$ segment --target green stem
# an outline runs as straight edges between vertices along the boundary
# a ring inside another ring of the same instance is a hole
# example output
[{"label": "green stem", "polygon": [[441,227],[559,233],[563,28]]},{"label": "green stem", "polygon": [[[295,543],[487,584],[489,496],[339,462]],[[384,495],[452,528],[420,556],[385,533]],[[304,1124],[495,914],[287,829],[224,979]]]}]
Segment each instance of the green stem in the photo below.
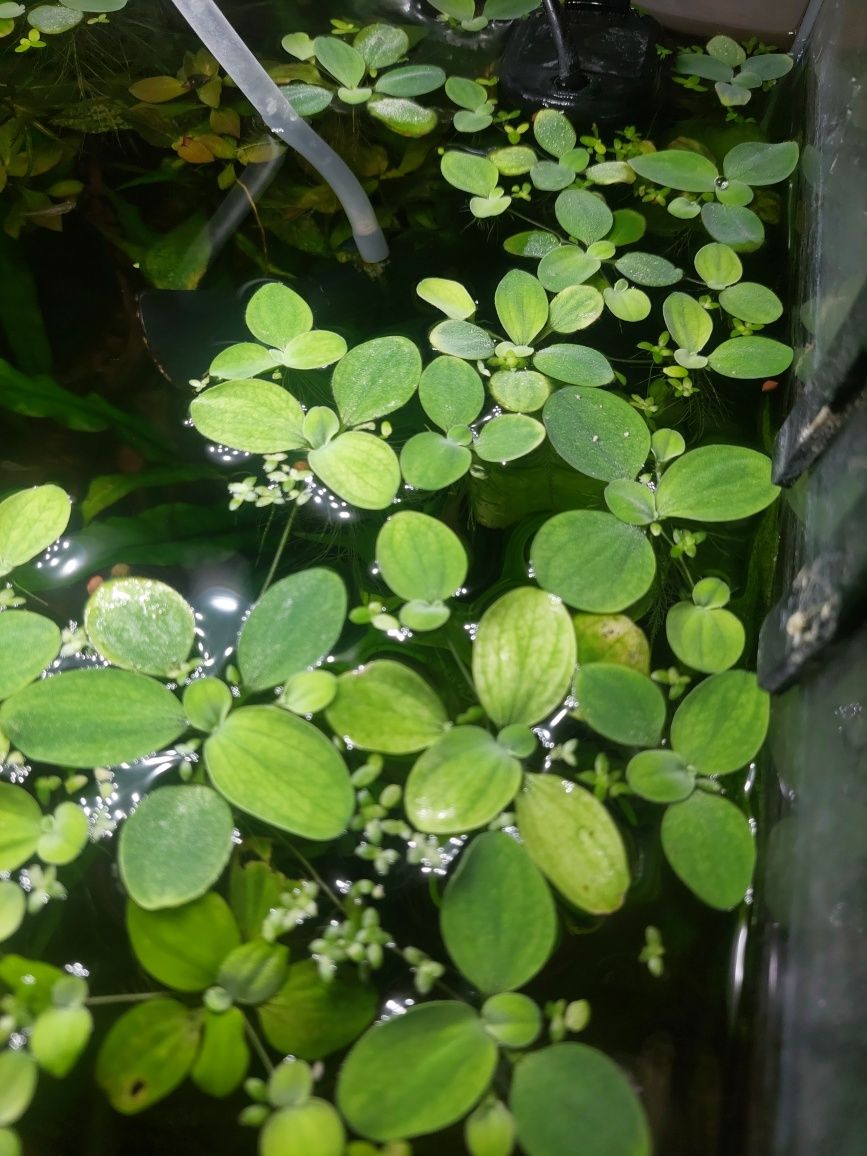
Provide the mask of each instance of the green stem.
[{"label": "green stem", "polygon": [[274,1072],[274,1065],[264,1045],[249,1020],[244,1016],[245,1033],[269,1076]]},{"label": "green stem", "polygon": [[107,1005],[139,1002],[164,997],[165,992],[145,992],[141,993],[129,993],[113,995],[94,996],[88,997],[85,1001],[86,1005],[91,1006]]},{"label": "green stem", "polygon": [[282,535],[259,596],[260,599],[270,585],[278,567],[289,538],[290,532],[298,510],[297,504],[293,504],[292,510],[286,522]]}]

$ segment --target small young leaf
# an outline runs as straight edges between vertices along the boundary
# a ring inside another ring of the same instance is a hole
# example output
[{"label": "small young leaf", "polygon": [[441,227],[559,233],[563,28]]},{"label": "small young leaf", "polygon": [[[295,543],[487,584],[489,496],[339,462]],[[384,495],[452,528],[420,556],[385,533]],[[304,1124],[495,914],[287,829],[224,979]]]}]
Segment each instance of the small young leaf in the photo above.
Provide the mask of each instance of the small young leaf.
[{"label": "small young leaf", "polygon": [[455,320],[466,320],[475,314],[476,304],[464,286],[456,281],[440,278],[430,277],[419,282],[416,288],[418,296],[442,312],[449,318]]},{"label": "small young leaf", "polygon": [[68,1075],[83,1052],[93,1031],[93,1019],[89,1009],[80,1007],[49,1008],[38,1017],[33,1027],[30,1039],[30,1049],[40,1068],[56,1078],[61,1079]]},{"label": "small young leaf", "polygon": [[703,903],[720,910],[730,910],[741,902],[751,882],[756,858],[755,844],[747,819],[738,808],[728,800],[699,791],[666,809],[661,828],[661,841],[666,858],[677,876]]},{"label": "small young leaf", "polygon": [[713,323],[710,314],[693,298],[682,292],[675,292],[668,295],[663,305],[663,314],[666,326],[677,346],[691,353],[698,353],[708,341],[712,333]]},{"label": "small young leaf", "polygon": [[541,1011],[536,1003],[527,996],[512,992],[500,992],[489,997],[482,1006],[481,1015],[487,1031],[503,1048],[526,1048],[533,1044],[540,1033],[542,1025]]},{"label": "small young leaf", "polygon": [[326,712],[327,721],[334,732],[352,746],[387,754],[407,754],[419,751],[433,744],[442,734],[447,722],[446,710],[438,696],[421,677],[408,667],[391,660],[384,659],[375,661],[339,676],[337,696]]},{"label": "small young leaf", "polygon": [[620,478],[607,484],[604,494],[605,502],[609,509],[619,520],[631,525],[644,526],[656,522],[657,514],[653,491],[641,482]]},{"label": "small young leaf", "polygon": [[488,153],[488,158],[496,165],[498,172],[507,177],[514,178],[530,172],[537,159],[535,151],[531,148],[523,146],[509,146],[493,150]]},{"label": "small young leaf", "polygon": [[89,836],[89,827],[87,817],[82,808],[73,802],[60,802],[49,819],[50,827],[41,834],[37,844],[37,854],[46,864],[65,865],[78,858],[87,844]]},{"label": "small young leaf", "polygon": [[671,727],[671,744],[673,749],[702,775],[728,774],[744,767],[758,752],[766,736],[769,717],[769,695],[757,685],[755,674],[741,670],[730,670],[710,676],[688,694],[676,711]]},{"label": "small young leaf", "polygon": [[222,961],[217,976],[217,984],[229,993],[234,1003],[256,1005],[263,1003],[275,995],[285,981],[288,968],[288,949],[285,945],[270,942],[260,938],[239,945],[231,950]]},{"label": "small young leaf", "polygon": [[590,477],[609,482],[619,477],[634,478],[646,460],[650,447],[650,433],[644,420],[626,401],[605,391],[595,389],[587,391],[568,388],[555,392],[545,405],[543,419],[553,448],[569,465]]},{"label": "small young leaf", "polygon": [[8,873],[15,870],[34,855],[42,830],[42,813],[37,802],[23,787],[0,781],[0,870]]},{"label": "small young leaf", "polygon": [[411,437],[401,451],[400,468],[408,485],[418,490],[438,490],[447,488],[466,474],[472,465],[472,454],[469,449],[434,432],[427,431]]},{"label": "small young leaf", "polygon": [[695,782],[695,773],[678,754],[669,750],[645,750],[634,756],[627,766],[627,781],[632,790],[641,797],[655,803],[670,803],[682,801],[693,793]]},{"label": "small young leaf", "polygon": [[394,593],[406,600],[416,599],[429,602],[441,601],[453,595],[463,583],[466,577],[468,562],[466,552],[459,538],[444,522],[417,511],[402,511],[390,517],[385,523],[376,540],[375,556],[384,580]]},{"label": "small young leaf", "polygon": [[695,255],[694,264],[698,274],[709,288],[716,290],[724,289],[740,280],[743,272],[742,264],[736,253],[729,246],[717,243],[709,243],[701,248]]},{"label": "small young leaf", "polygon": [[259,1156],[343,1156],[346,1138],[343,1124],[335,1108],[325,1100],[313,1097],[298,1105],[282,1108],[268,1117],[260,1133],[259,1144]]},{"label": "small young leaf", "polygon": [[484,107],[488,99],[488,94],[486,89],[476,82],[463,77],[451,76],[447,80],[445,86],[446,94],[453,103],[470,112],[476,112]]},{"label": "small young leaf", "polygon": [[38,1069],[33,1057],[24,1049],[14,1050],[7,1047],[0,1054],[0,1126],[5,1127],[16,1122],[28,1108],[35,1093],[38,1080]]},{"label": "small young leaf", "polygon": [[246,1020],[240,1008],[231,1007],[222,1012],[216,1013],[206,1008],[202,1009],[202,1035],[201,1046],[190,1074],[193,1084],[207,1095],[217,1098],[226,1097],[238,1088],[246,1075],[249,1066],[250,1054],[246,1038]]}]

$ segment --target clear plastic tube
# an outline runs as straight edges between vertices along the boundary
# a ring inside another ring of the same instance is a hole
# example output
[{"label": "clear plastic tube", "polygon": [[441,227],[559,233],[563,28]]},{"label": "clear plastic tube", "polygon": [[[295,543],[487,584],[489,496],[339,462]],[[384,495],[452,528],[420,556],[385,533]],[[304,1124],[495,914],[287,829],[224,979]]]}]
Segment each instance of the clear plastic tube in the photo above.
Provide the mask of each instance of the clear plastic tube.
[{"label": "clear plastic tube", "polygon": [[346,164],[322,138],[297,114],[222,13],[213,0],[173,0],[175,6],[202,42],[257,110],[271,131],[308,161],[331,187],[347,214],[359,252],[363,260],[370,263],[381,262],[388,257],[388,246],[369,200],[358,180]]}]

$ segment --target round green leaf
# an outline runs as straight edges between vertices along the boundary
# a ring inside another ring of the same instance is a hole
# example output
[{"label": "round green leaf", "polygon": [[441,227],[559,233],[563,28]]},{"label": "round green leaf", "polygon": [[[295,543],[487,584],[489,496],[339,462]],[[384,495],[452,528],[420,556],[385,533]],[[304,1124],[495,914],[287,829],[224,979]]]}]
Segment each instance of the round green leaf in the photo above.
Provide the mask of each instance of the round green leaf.
[{"label": "round green leaf", "polygon": [[333,744],[313,725],[276,707],[243,707],[231,713],[218,730],[204,742],[205,763],[213,785],[233,805],[276,828],[313,840],[334,839],[345,831],[353,808],[354,798],[345,763]]},{"label": "round green leaf", "polygon": [[308,305],[294,290],[278,282],[270,282],[255,292],[248,303],[245,314],[246,324],[252,335],[270,347],[282,349],[294,338],[312,329],[313,323],[312,313]]},{"label": "round green leaf", "polygon": [[285,981],[288,965],[288,947],[259,938],[235,947],[223,960],[217,975],[217,984],[227,992],[234,1003],[258,1005],[273,997]]},{"label": "round green leaf", "polygon": [[475,313],[476,303],[463,285],[456,281],[441,278],[429,277],[418,283],[416,290],[419,297],[441,311],[449,318],[456,320],[466,320]]},{"label": "round green leaf", "polygon": [[579,1043],[564,1043],[549,1047],[522,1058],[515,1069],[510,1098],[510,1107],[516,1122],[519,1141],[528,1156],[651,1156],[650,1130],[639,1100],[622,1071],[603,1052]]},{"label": "round green leaf", "polygon": [[350,1126],[362,1136],[381,1142],[393,1139],[407,1139],[439,1131],[463,1117],[475,1105],[487,1087],[496,1067],[497,1049],[475,1012],[462,1002],[438,1001],[416,1006],[371,1028],[351,1050],[340,1072],[337,1087],[337,1104]]},{"label": "round green leaf", "polygon": [[698,216],[701,211],[701,205],[696,201],[686,197],[674,197],[669,202],[667,206],[667,212],[672,216],[680,220],[689,220]]},{"label": "round green leaf", "polygon": [[321,86],[302,83],[293,83],[288,85],[281,85],[280,90],[285,99],[299,116],[306,118],[312,117],[323,111],[330,106],[333,100],[333,93]]},{"label": "round green leaf", "polygon": [[473,134],[482,131],[490,126],[493,122],[493,118],[489,112],[481,111],[477,113],[461,109],[454,114],[453,121],[453,126],[456,131]]},{"label": "round green leaf", "polygon": [[447,622],[450,616],[450,609],[442,602],[429,603],[422,600],[411,600],[401,607],[398,617],[401,624],[410,630],[419,632],[436,630]]},{"label": "round green leaf", "polygon": [[553,951],[557,934],[557,917],[550,889],[522,846],[503,832],[487,832],[477,837],[462,854],[446,888],[440,913],[440,927],[448,953],[462,975],[482,993],[509,991],[523,986],[544,966]]},{"label": "round green leaf", "polygon": [[657,516],[653,491],[643,483],[620,478],[607,484],[604,494],[605,502],[609,509],[619,520],[632,525],[644,526],[653,523]]},{"label": "round green leaf", "polygon": [[486,610],[481,619],[473,646],[472,669],[477,694],[487,714],[499,728],[518,722],[531,727],[561,702],[567,692],[575,666],[575,638],[568,612],[558,598],[537,589],[525,587],[513,590],[502,596]]},{"label": "round green leaf", "polygon": [[376,23],[362,28],[353,39],[352,47],[362,55],[369,69],[379,70],[394,64],[405,56],[410,46],[409,38],[403,29],[390,24]]},{"label": "round green leaf", "polygon": [[783,373],[790,366],[794,355],[791,347],[777,341],[759,336],[746,336],[729,339],[720,344],[709,356],[708,361],[711,368],[724,376],[741,380],[752,379],[773,378]]},{"label": "round green leaf", "polygon": [[779,53],[764,53],[760,55],[750,57],[746,63],[746,68],[763,82],[772,81],[779,79],[787,74],[792,70],[794,63],[793,59],[790,55]]},{"label": "round green leaf", "polygon": [[332,1105],[326,1101],[314,1097],[296,1106],[283,1108],[269,1116],[260,1132],[259,1147],[260,1156],[342,1156],[345,1150],[345,1131],[339,1115]]},{"label": "round green leaf", "polygon": [[753,141],[738,144],[725,155],[723,166],[726,179],[741,181],[751,186],[766,186],[779,183],[791,175],[798,163],[799,151],[797,142],[791,141],[775,144]]},{"label": "round green leaf", "polygon": [[641,797],[655,803],[670,803],[682,801],[692,794],[695,783],[695,773],[678,754],[669,750],[647,750],[635,755],[627,766],[627,781],[632,790]]},{"label": "round green leaf", "polygon": [[304,443],[302,428],[304,414],[300,405],[291,394],[276,383],[259,379],[226,381],[208,389],[193,400],[190,407],[191,418],[196,429],[205,437],[219,444],[254,453],[272,453],[301,447]]},{"label": "round green leaf", "polygon": [[566,116],[558,110],[550,109],[540,109],[533,118],[533,134],[538,144],[547,152],[553,156],[559,158],[575,147],[577,139],[576,131]]},{"label": "round green leaf", "polygon": [[666,702],[661,690],[649,677],[629,667],[618,664],[596,662],[579,667],[575,678],[574,691],[581,720],[598,733],[618,743],[633,746],[654,746],[659,742],[666,715]]},{"label": "round green leaf", "polygon": [[433,348],[443,353],[468,360],[483,360],[493,355],[496,343],[488,333],[478,326],[466,321],[456,320],[448,320],[435,325],[428,337]]},{"label": "round green leaf", "polygon": [[755,674],[741,670],[730,670],[710,676],[688,694],[676,711],[671,727],[671,747],[701,775],[727,774],[743,767],[756,755],[765,739],[769,718],[769,695],[758,686]]},{"label": "round green leaf", "polygon": [[33,1026],[30,1041],[30,1049],[40,1068],[56,1078],[60,1079],[68,1075],[84,1050],[93,1031],[93,1020],[89,1009],[80,1007],[50,1008],[41,1013]]},{"label": "round green leaf", "polygon": [[332,377],[332,392],[344,425],[353,426],[379,418],[403,406],[414,394],[420,378],[422,366],[420,354],[414,343],[403,337],[389,336],[368,341],[351,349],[335,368]]},{"label": "round green leaf", "polygon": [[[436,112],[423,106],[412,100],[393,96],[381,96],[377,92],[367,105],[367,110],[370,116],[398,135],[410,138],[417,138],[427,135],[437,127],[439,120]],[[344,102],[347,96],[343,95]]]},{"label": "round green leaf", "polygon": [[384,659],[375,661],[339,676],[337,695],[326,712],[327,722],[336,734],[353,747],[396,755],[413,753],[429,746],[440,737],[447,723],[447,715],[439,697],[420,676],[408,667],[391,660]]},{"label": "round green leaf", "polygon": [[66,865],[78,857],[88,842],[89,828],[87,817],[81,807],[71,802],[61,802],[50,817],[43,821],[44,828],[37,844],[37,853],[45,863],[57,865]]},{"label": "round green leaf", "polygon": [[664,814],[661,829],[662,847],[669,864],[680,879],[703,903],[720,910],[730,910],[741,902],[751,882],[756,858],[755,843],[747,819],[738,808],[728,800],[699,791],[685,800],[669,807]]},{"label": "round green leaf", "polygon": [[42,832],[42,812],[37,802],[23,787],[0,781],[0,871],[12,872],[33,856]]},{"label": "round green leaf", "polygon": [[193,610],[176,591],[164,583],[148,578],[124,577],[109,580],[100,584],[87,602],[84,613],[84,624],[90,643],[102,657],[116,666],[142,673],[167,677],[177,670],[188,656],[195,639],[195,622]]},{"label": "round green leaf", "polygon": [[554,210],[557,221],[568,234],[586,245],[602,239],[608,234],[614,223],[613,215],[602,197],[586,190],[570,189],[559,194],[555,202]]},{"label": "round green leaf", "polygon": [[477,371],[465,361],[453,356],[438,356],[423,370],[418,389],[419,399],[426,415],[445,432],[457,425],[468,425],[477,419],[484,403],[484,387]]},{"label": "round green leaf", "polygon": [[465,475],[472,465],[472,453],[468,448],[431,431],[426,431],[410,438],[401,451],[400,467],[407,484],[415,489],[426,490],[438,490],[448,487]]},{"label": "round green leaf", "polygon": [[731,37],[724,35],[718,35],[711,38],[706,45],[707,52],[711,58],[716,59],[732,68],[739,66],[746,60],[746,54],[743,48]]},{"label": "round green leaf", "polygon": [[346,340],[338,334],[330,331],[316,330],[311,332],[300,334],[289,342],[282,352],[282,363],[289,368],[300,370],[323,368],[340,360],[347,352]]},{"label": "round green leaf", "polygon": [[340,971],[329,981],[322,980],[315,961],[308,959],[289,966],[287,978],[278,992],[256,1010],[265,1038],[278,1051],[306,1060],[319,1060],[351,1043],[370,1023],[377,1012],[378,995],[372,984],[359,978],[356,970]]},{"label": "round green leaf", "polygon": [[491,395],[501,408],[518,413],[532,413],[538,411],[544,404],[551,392],[550,382],[543,374],[529,370],[504,370],[493,373],[488,384]]},{"label": "round green leaf", "polygon": [[233,845],[233,819],[230,809],[220,796],[205,785],[191,784],[161,788],[146,796],[122,826],[118,850],[118,865],[122,881],[129,895],[139,906],[148,910],[180,906],[205,893],[219,878],[230,857]]},{"label": "round green leaf", "polygon": [[483,425],[481,432],[474,445],[475,454],[483,461],[505,463],[527,455],[545,440],[545,430],[542,424],[536,420],[523,414],[506,414],[495,417]]},{"label": "round green leaf", "polygon": [[596,350],[590,347],[571,343],[551,345],[535,354],[533,361],[534,366],[543,373],[565,383],[590,388],[605,385],[614,380],[614,371],[606,358]]},{"label": "round green leaf", "polygon": [[445,87],[446,94],[452,102],[469,111],[475,111],[484,106],[488,98],[487,90],[481,85],[476,82],[460,76],[449,76],[446,82]]},{"label": "round green leaf", "polygon": [[634,172],[625,161],[606,161],[590,165],[585,174],[586,178],[599,185],[611,185],[621,183],[633,183],[636,178]]},{"label": "round green leaf", "polygon": [[196,679],[187,685],[183,694],[183,708],[192,726],[202,731],[209,732],[217,728],[229,712],[233,702],[232,694],[227,685],[216,678],[206,677]]},{"label": "round green leaf", "polygon": [[716,290],[722,290],[740,280],[743,272],[742,264],[736,253],[730,246],[712,242],[699,249],[694,258],[694,264],[698,274],[709,288]]},{"label": "round green leaf", "polygon": [[607,287],[602,291],[605,304],[612,314],[622,321],[633,323],[643,320],[649,315],[651,307],[650,299],[643,291],[630,286],[624,281],[619,281],[612,287]]},{"label": "round green leaf", "polygon": [[660,518],[683,518],[709,522],[729,521],[747,517],[767,507],[776,499],[780,489],[771,483],[771,461],[765,454],[740,446],[712,445],[693,450],[674,461],[665,472],[656,492],[656,506]]},{"label": "round green leaf", "polygon": [[190,1073],[191,1078],[197,1087],[207,1095],[218,1098],[228,1096],[240,1085],[248,1070],[250,1055],[246,1037],[246,1022],[243,1012],[238,1007],[231,1007],[218,1013],[202,1008],[202,1036],[201,1045]]},{"label": "round green leaf", "polygon": [[274,368],[278,363],[273,352],[259,344],[251,343],[237,343],[223,350],[212,361],[208,371],[209,376],[223,380],[238,379],[250,379],[267,370]]},{"label": "round green leaf", "polygon": [[471,726],[460,726],[449,730],[417,760],[408,778],[405,793],[405,807],[408,818],[418,830],[439,834],[453,834],[476,829],[488,824],[509,804],[520,786],[521,764],[485,730]]},{"label": "round green leaf", "polygon": [[503,176],[514,178],[529,172],[536,162],[537,158],[535,151],[531,148],[524,146],[508,146],[491,150],[488,154],[488,159],[492,161]]},{"label": "round green leaf", "polygon": [[487,1031],[503,1048],[528,1048],[537,1038],[542,1028],[542,1019],[539,1007],[532,999],[519,993],[509,992],[501,992],[488,997],[481,1009],[481,1015]]},{"label": "round green leaf", "polygon": [[440,164],[441,172],[446,181],[454,187],[462,191],[480,197],[488,197],[499,183],[499,172],[495,164],[486,158],[463,152],[452,150],[444,152]]},{"label": "round green leaf", "polygon": [[6,698],[25,687],[40,675],[56,657],[60,649],[61,637],[58,627],[49,619],[26,610],[5,610],[0,615],[0,699]]},{"label": "round green leaf", "polygon": [[461,586],[466,578],[468,559],[460,539],[446,524],[428,515],[414,511],[403,511],[389,517],[376,539],[375,555],[382,577],[393,592],[403,599],[436,602],[452,596]]},{"label": "round green leaf", "polygon": [[550,252],[561,246],[555,235],[549,232],[534,229],[515,234],[506,239],[503,243],[504,250],[513,255],[534,259],[539,259],[544,257]]},{"label": "round green leaf", "polygon": [[685,601],[676,604],[669,609],[666,619],[666,633],[669,644],[676,657],[686,665],[705,673],[717,673],[728,669],[739,659],[745,644],[745,634],[743,626],[737,617],[729,611],[721,608],[704,608]]},{"label": "round green leaf", "polygon": [[76,11],[71,7],[56,5],[40,5],[30,10],[27,15],[27,20],[30,25],[42,34],[53,35],[65,33],[78,25],[83,19],[83,12]]},{"label": "round green leaf", "polygon": [[443,86],[446,78],[445,72],[437,66],[428,64],[410,64],[392,70],[378,79],[375,86],[375,92],[394,97],[411,98],[430,93]]},{"label": "round green leaf", "polygon": [[650,647],[646,635],[628,616],[619,614],[602,614],[580,613],[573,616],[577,645],[578,665],[595,662],[615,663],[633,668],[644,674],[650,674]]},{"label": "round green leaf", "polygon": [[539,280],[549,292],[559,292],[570,286],[582,284],[600,269],[600,260],[590,256],[577,246],[563,244],[551,249],[542,258],[537,271]]},{"label": "round green leaf", "polygon": [[701,154],[683,149],[670,149],[640,155],[629,159],[628,163],[638,175],[657,184],[681,191],[694,192],[712,191],[719,175],[714,164]]},{"label": "round green leaf", "polygon": [[126,911],[127,930],[134,953],[144,969],[159,982],[178,991],[199,992],[214,984],[221,962],[240,942],[240,934],[227,903],[213,891],[185,905],[157,911],[147,911],[129,901]]},{"label": "round green leaf", "polygon": [[611,243],[618,247],[635,243],[643,237],[646,231],[646,220],[643,214],[633,209],[618,209],[613,212],[614,224],[605,238]]},{"label": "round green leaf", "polygon": [[28,1108],[35,1092],[38,1079],[37,1065],[33,1058],[27,1051],[7,1048],[0,1052],[0,1126],[5,1127],[16,1122]]},{"label": "round green leaf", "polygon": [[332,570],[316,567],[290,575],[271,586],[254,606],[243,626],[238,640],[238,662],[243,682],[247,690],[258,691],[278,685],[297,673],[314,666],[329,653],[341,634],[347,610],[346,590],[341,578]]},{"label": "round green leaf", "polygon": [[681,280],[684,271],[662,257],[648,253],[632,251],[615,262],[615,267],[621,275],[638,284],[648,286],[667,286]]},{"label": "round green leaf", "polygon": [[349,431],[338,436],[322,447],[310,450],[307,456],[311,468],[324,485],[349,504],[362,509],[381,510],[391,505],[400,486],[400,465],[394,450],[384,441],[371,434],[355,431]]},{"label": "round green leaf", "polygon": [[554,161],[543,160],[535,162],[530,171],[530,178],[535,188],[548,192],[556,192],[568,187],[575,181],[575,173],[564,165]]},{"label": "round green leaf", "polygon": [[711,315],[693,298],[682,292],[675,292],[668,295],[663,305],[663,314],[666,326],[678,347],[693,353],[698,353],[710,338],[713,328]]},{"label": "round green leaf", "polygon": [[318,62],[325,69],[343,86],[350,89],[358,86],[365,74],[367,66],[364,56],[342,40],[332,36],[319,36],[314,39],[315,54]]},{"label": "round green leaf", "polygon": [[552,447],[570,465],[585,475],[608,482],[620,477],[634,478],[644,464],[650,449],[650,434],[644,419],[625,400],[604,391],[594,389],[587,392],[570,388],[556,391],[544,406],[543,418]]},{"label": "round green leaf", "polygon": [[328,670],[301,671],[288,679],[279,700],[279,706],[301,715],[311,715],[325,709],[333,700],[337,692],[337,677]]},{"label": "round green leaf", "polygon": [[[0,942],[5,941],[17,931],[23,921],[26,911],[26,897],[24,892],[18,885],[10,880],[1,880],[0,885]],[[5,843],[2,804],[0,802],[0,854],[5,848]]]},{"label": "round green leaf", "polygon": [[73,670],[33,683],[6,700],[0,711],[0,727],[17,748],[33,759],[62,766],[88,768],[129,762],[168,746],[187,729],[187,721],[177,699],[161,684],[141,674],[107,668]]},{"label": "round green leaf", "polygon": [[523,270],[512,269],[499,281],[495,293],[495,309],[504,330],[513,343],[520,345],[529,345],[544,327],[548,317],[548,298],[543,286],[538,279]]},{"label": "round green leaf", "polygon": [[193,1065],[200,1040],[200,1022],[198,1013],[171,999],[155,999],[135,1005],[112,1025],[102,1044],[96,1061],[95,1078],[115,1110],[128,1116],[140,1112],[169,1095],[186,1077]]},{"label": "round green leaf", "polygon": [[468,1117],[464,1126],[464,1137],[467,1150],[470,1156],[511,1156],[515,1143],[515,1124],[510,1112],[501,1101],[487,1097]]},{"label": "round green leaf", "polygon": [[601,315],[604,305],[604,299],[597,289],[586,285],[572,285],[557,293],[550,303],[549,318],[549,327],[557,333],[571,333],[589,327]]},{"label": "round green leaf", "polygon": [[531,548],[531,563],[535,578],[543,588],[560,597],[569,605],[577,609],[598,612],[612,612],[621,610],[635,602],[649,589],[656,571],[654,551],[643,532],[604,512],[580,510],[561,513],[548,520],[537,533]]},{"label": "round green leaf", "polygon": [[742,320],[757,325],[763,325],[772,323],[780,318],[783,312],[783,305],[775,293],[763,285],[751,282],[743,282],[724,289],[719,296],[719,303],[729,314]]},{"label": "round green leaf", "polygon": [[563,896],[581,910],[594,914],[608,914],[620,908],[629,885],[629,874],[625,850],[619,831],[605,807],[588,790],[551,775],[527,774],[517,800],[517,823],[525,848],[534,862]]},{"label": "round green leaf", "polygon": [[0,502],[0,577],[35,557],[53,543],[65,531],[70,515],[70,500],[66,492],[54,485],[42,485],[15,493]]},{"label": "round green leaf", "polygon": [[751,252],[759,248],[764,241],[764,228],[761,220],[751,209],[737,205],[714,203],[707,203],[702,206],[701,211],[702,222],[707,232],[718,242],[727,244],[737,252]]}]

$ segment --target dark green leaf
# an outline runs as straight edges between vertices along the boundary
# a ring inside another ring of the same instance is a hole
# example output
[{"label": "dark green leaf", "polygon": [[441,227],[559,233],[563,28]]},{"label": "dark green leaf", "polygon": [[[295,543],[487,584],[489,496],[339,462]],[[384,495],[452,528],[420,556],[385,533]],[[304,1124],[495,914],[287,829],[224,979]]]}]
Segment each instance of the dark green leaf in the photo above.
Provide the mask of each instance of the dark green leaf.
[{"label": "dark green leaf", "polygon": [[184,906],[156,911],[147,911],[131,902],[127,903],[126,924],[131,946],[143,968],[161,983],[179,991],[201,991],[214,984],[221,962],[238,945],[240,937],[237,926],[227,904],[218,894],[210,892]]},{"label": "dark green leaf", "polygon": [[376,990],[369,982],[359,978],[354,968],[346,973],[340,972],[329,981],[322,980],[314,961],[309,959],[290,965],[287,978],[279,992],[256,1010],[265,1038],[278,1051],[306,1060],[319,1060],[349,1044],[369,1025],[376,1013],[378,998]]},{"label": "dark green leaf", "polygon": [[101,1046],[96,1063],[95,1078],[116,1111],[131,1116],[142,1111],[169,1095],[184,1079],[193,1065],[199,1044],[201,1027],[198,1014],[171,999],[157,999],[138,1004],[126,1012],[112,1025]]},{"label": "dark green leaf", "polygon": [[582,721],[603,736],[616,742],[632,746],[654,746],[659,742],[666,715],[665,700],[659,687],[647,676],[629,667],[618,664],[597,662],[581,666],[576,673],[574,691]]},{"label": "dark green leaf", "polygon": [[730,910],[741,902],[751,882],[756,857],[755,844],[747,819],[737,807],[725,799],[698,791],[685,800],[669,807],[664,815],[661,830],[662,846],[668,862],[681,881],[705,903],[720,910]]},{"label": "dark green leaf", "polygon": [[545,405],[543,417],[550,441],[557,453],[574,468],[588,476],[606,481],[621,477],[634,478],[644,464],[650,449],[650,433],[644,420],[625,400],[604,391],[568,388],[555,392]]},{"label": "dark green leaf", "polygon": [[671,744],[673,749],[702,775],[726,774],[743,768],[759,751],[767,732],[769,716],[769,695],[757,685],[755,674],[742,670],[730,670],[710,676],[688,694],[676,711],[671,728]]}]

